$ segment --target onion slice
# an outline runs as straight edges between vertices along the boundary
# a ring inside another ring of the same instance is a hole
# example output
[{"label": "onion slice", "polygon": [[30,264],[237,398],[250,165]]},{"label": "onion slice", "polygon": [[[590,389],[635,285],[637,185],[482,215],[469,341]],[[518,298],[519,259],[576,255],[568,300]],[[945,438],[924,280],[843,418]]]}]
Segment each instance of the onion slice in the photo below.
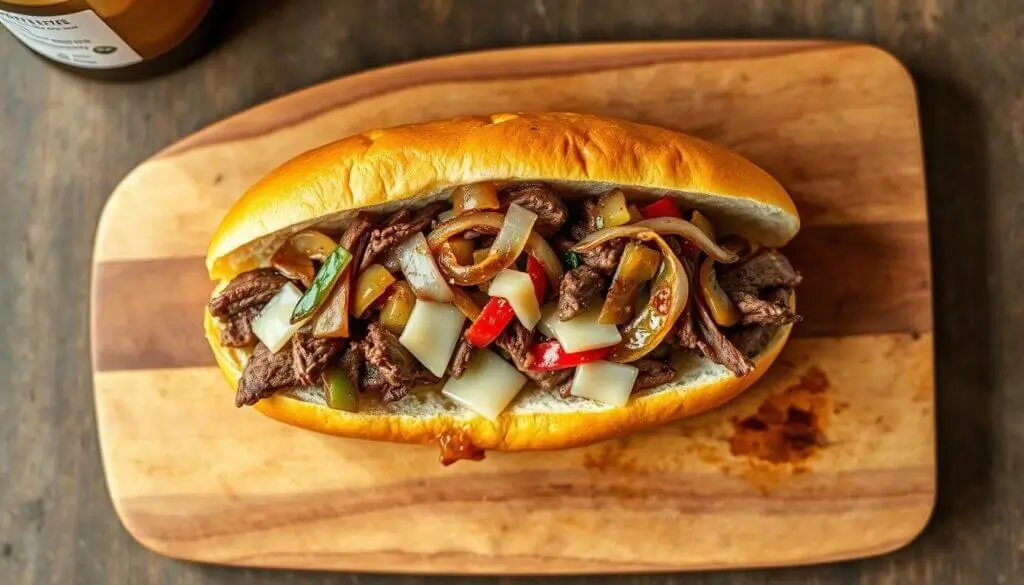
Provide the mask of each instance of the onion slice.
[{"label": "onion slice", "polygon": [[[451,238],[464,232],[471,230],[487,234],[498,234],[504,223],[506,217],[499,213],[484,211],[464,214],[441,224],[426,237],[431,250],[438,254],[438,262],[448,275],[452,275],[450,271],[466,271],[472,268],[471,266],[460,266],[453,254],[444,250],[443,244]],[[541,263],[551,283],[560,282],[563,272],[559,257],[543,237],[531,230],[526,241],[525,251]],[[457,279],[453,277],[454,282],[461,284]],[[501,269],[493,271],[495,275]],[[479,262],[472,266],[477,266]],[[496,249],[493,245],[492,250]]]},{"label": "onion slice", "polygon": [[645,220],[632,224],[608,228],[592,233],[573,247],[574,251],[583,252],[591,249],[609,240],[622,237],[638,237],[645,232],[652,232],[659,235],[678,235],[691,242],[706,254],[721,263],[735,263],[738,259],[737,254],[719,246],[695,225],[681,218],[667,217],[660,217]]},{"label": "onion slice", "polygon": [[466,286],[476,285],[490,280],[502,270],[512,265],[525,248],[537,218],[536,214],[517,204],[512,204],[505,215],[496,239],[490,248],[490,253],[481,262],[466,266],[460,264],[455,254],[449,247],[441,246],[438,258],[443,271],[456,284]]},{"label": "onion slice", "polygon": [[450,302],[453,298],[452,290],[441,273],[430,251],[427,241],[422,233],[418,232],[397,247],[398,262],[417,298],[438,302]]}]

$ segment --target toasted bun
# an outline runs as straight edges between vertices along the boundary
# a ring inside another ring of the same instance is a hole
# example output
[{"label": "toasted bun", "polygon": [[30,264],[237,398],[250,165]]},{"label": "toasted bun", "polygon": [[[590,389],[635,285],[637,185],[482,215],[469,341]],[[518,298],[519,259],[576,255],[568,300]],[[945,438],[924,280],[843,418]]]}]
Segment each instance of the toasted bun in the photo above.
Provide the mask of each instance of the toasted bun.
[{"label": "toasted bun", "polygon": [[[734,233],[768,246],[782,246],[799,231],[799,215],[785,190],[765,171],[734,153],[698,139],[660,128],[582,114],[546,113],[469,117],[367,132],[318,148],[290,160],[258,182],[232,207],[213,236],[206,261],[210,276],[223,284],[241,272],[266,264],[270,254],[291,234],[313,226],[340,230],[360,208],[384,212],[403,206],[419,206],[447,197],[457,185],[483,181],[541,181],[557,185],[571,196],[596,194],[618,185],[641,197],[671,196],[709,216],[721,234]],[[321,391],[297,388],[260,401],[254,408],[275,419],[318,432],[348,437],[411,443],[430,443],[445,435],[458,435],[485,449],[515,450],[560,448],[585,444],[708,410],[731,399],[758,380],[779,354],[792,328],[784,325],[753,359],[756,371],[740,379],[725,368],[695,356],[676,356],[677,381],[635,394],[625,407],[612,407],[527,386],[495,423],[445,400],[436,388],[418,389],[406,398],[386,404],[362,395],[358,414],[326,408]],[[206,312],[205,333],[227,382],[236,388],[247,352],[221,346],[216,321]]]},{"label": "toasted bun", "polygon": [[773,248],[785,244],[798,232],[800,223],[794,204],[782,186],[763,170],[735,153],[701,140],[662,128],[607,118],[571,113],[503,114],[447,120],[366,132],[320,147],[290,160],[253,185],[230,210],[212,237],[205,263],[213,280],[230,278],[261,263],[290,234],[314,225],[342,228],[357,209],[371,208],[383,211],[403,205],[422,205],[439,198],[447,198],[456,185],[483,181],[541,181],[556,184],[571,193],[596,194],[618,185],[642,197],[671,196],[709,216],[721,233],[735,233]]}]

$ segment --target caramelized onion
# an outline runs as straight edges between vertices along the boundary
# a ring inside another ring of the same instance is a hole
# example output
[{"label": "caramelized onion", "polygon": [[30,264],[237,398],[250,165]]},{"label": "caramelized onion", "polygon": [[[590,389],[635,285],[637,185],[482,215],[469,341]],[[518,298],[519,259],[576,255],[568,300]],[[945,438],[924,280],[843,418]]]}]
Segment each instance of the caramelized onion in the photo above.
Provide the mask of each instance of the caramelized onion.
[{"label": "caramelized onion", "polygon": [[[489,255],[480,262],[462,266],[454,250],[449,246],[443,246],[456,233],[451,233],[441,241],[435,243],[435,233],[447,233],[445,225],[439,226],[427,241],[438,254],[438,261],[444,274],[457,285],[468,286],[476,285],[490,280],[502,270],[512,265],[525,248],[528,240],[533,233],[532,229],[537,217],[534,213],[517,204],[512,204],[504,216],[495,242],[491,245]],[[501,215],[486,212],[459,217],[447,223],[459,223],[472,226],[472,222],[462,222],[463,217],[471,220],[480,216]]]},{"label": "caramelized onion", "polygon": [[719,246],[695,225],[681,218],[665,217],[658,217],[627,225],[604,229],[591,234],[579,242],[572,250],[579,252],[590,250],[600,244],[612,239],[622,237],[634,237],[645,239],[640,234],[647,232],[653,232],[660,235],[678,235],[691,242],[710,257],[721,263],[735,263],[739,257],[733,252]]}]

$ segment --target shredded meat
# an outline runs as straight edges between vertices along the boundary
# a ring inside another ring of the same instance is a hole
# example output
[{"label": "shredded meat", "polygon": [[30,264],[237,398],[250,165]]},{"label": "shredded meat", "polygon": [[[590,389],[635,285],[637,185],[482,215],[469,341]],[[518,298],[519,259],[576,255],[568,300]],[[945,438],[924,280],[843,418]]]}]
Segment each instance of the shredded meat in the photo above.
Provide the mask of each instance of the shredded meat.
[{"label": "shredded meat", "polygon": [[323,338],[315,337],[308,329],[296,333],[292,340],[292,355],[296,376],[302,385],[312,385],[318,383],[321,374],[331,361],[341,352],[344,342],[336,338]]},{"label": "shredded meat", "polygon": [[252,322],[261,310],[261,306],[252,306],[228,317],[222,324],[220,335],[221,344],[226,347],[248,347],[254,344],[257,340],[252,330]]},{"label": "shredded meat", "polygon": [[730,294],[743,292],[756,296],[764,289],[782,287],[790,288],[799,284],[802,278],[793,268],[786,257],[774,249],[763,249],[744,261],[737,264],[722,267],[718,275],[718,281],[723,290]]},{"label": "shredded meat", "polygon": [[271,396],[279,390],[284,388],[298,386],[300,382],[295,371],[291,349],[287,346],[275,354],[270,351],[264,344],[258,343],[255,348],[253,354],[246,363],[241,377],[238,384],[235,403],[238,407],[255,404],[260,400]]},{"label": "shredded meat", "polygon": [[676,373],[673,367],[665,361],[647,358],[649,359],[641,359],[631,364],[639,369],[638,375],[633,387],[634,392],[645,389],[656,387],[669,382],[675,378]]},{"label": "shredded meat", "polygon": [[568,397],[571,396],[572,385],[575,368],[574,368],[563,371],[567,372],[566,379],[557,386],[557,390],[560,395],[564,397]]},{"label": "shredded meat", "polygon": [[573,318],[600,300],[608,284],[608,279],[595,269],[588,266],[582,266],[565,273],[559,285],[559,294],[557,304],[557,313],[560,320],[565,321]]},{"label": "shredded meat", "polygon": [[[385,387],[381,394],[385,401],[395,400],[406,395],[412,387],[419,383],[433,381],[433,377],[419,366],[416,360],[380,322],[373,322],[368,326],[363,348],[367,362],[374,367],[373,373],[368,366],[364,379],[372,374],[380,378]],[[375,380],[372,385],[377,385]]]},{"label": "shredded meat", "polygon": [[703,301],[697,296],[695,305],[697,318],[697,329],[699,337],[698,348],[704,355],[716,363],[723,365],[731,371],[738,377],[742,377],[752,372],[754,368],[753,363],[730,342],[719,328]]},{"label": "shredded meat", "polygon": [[533,340],[533,333],[517,320],[513,320],[502,332],[494,342],[497,347],[503,350],[509,355],[517,369],[529,375],[528,370],[534,360],[529,350]]},{"label": "shredded meat", "polygon": [[[743,316],[741,323],[745,325],[781,325],[797,321],[801,318],[791,310],[788,301],[787,293],[781,303],[771,299],[762,299],[750,293],[744,292],[736,292],[729,296]],[[781,291],[785,293],[785,289],[776,289]]]},{"label": "shredded meat", "polygon": [[515,203],[536,214],[537,218],[534,228],[539,234],[548,238],[561,228],[568,218],[568,211],[566,206],[555,192],[548,186],[539,183],[516,184],[508,189],[504,202],[505,206]]},{"label": "shredded meat", "polygon": [[400,210],[390,217],[383,226],[373,228],[371,232],[361,261],[359,265],[361,271],[375,262],[378,258],[384,255],[416,233],[425,229],[430,223],[431,217],[426,215],[421,217],[413,217],[405,221],[395,221],[396,216],[403,218],[409,217],[408,211]]},{"label": "shredded meat", "polygon": [[361,379],[365,358],[363,350],[363,344],[359,342],[351,342],[345,349],[340,359],[340,366],[353,386],[362,391]]},{"label": "shredded meat", "polygon": [[591,233],[596,230],[596,222],[599,212],[596,199],[588,199],[583,202],[581,209],[581,215],[577,222],[570,227],[570,234],[573,239],[578,241],[581,240]]},{"label": "shredded meat", "polygon": [[763,348],[776,332],[777,328],[772,326],[753,326],[736,328],[729,331],[728,336],[731,343],[744,355],[751,358],[759,352]]},{"label": "shredded meat", "polygon": [[289,280],[272,268],[262,268],[243,273],[234,278],[228,285],[209,302],[209,308],[211,315],[225,322],[232,316],[243,312],[253,307],[263,307]]},{"label": "shredded meat", "polygon": [[580,254],[583,264],[598,270],[610,276],[614,274],[624,249],[628,240],[625,238],[614,238]]},{"label": "shredded meat", "polygon": [[452,377],[457,379],[462,377],[465,373],[471,359],[474,347],[465,338],[460,338],[460,340],[449,363],[448,370],[448,374]]}]

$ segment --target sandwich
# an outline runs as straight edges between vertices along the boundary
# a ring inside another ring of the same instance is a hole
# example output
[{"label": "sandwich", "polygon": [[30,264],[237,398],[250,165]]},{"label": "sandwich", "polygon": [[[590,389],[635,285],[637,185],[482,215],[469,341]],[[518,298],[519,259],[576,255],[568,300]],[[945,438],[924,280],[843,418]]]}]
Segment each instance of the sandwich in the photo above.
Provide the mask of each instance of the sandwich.
[{"label": "sandwich", "polygon": [[216,360],[235,393],[235,404],[302,428],[343,437],[441,445],[443,462],[481,458],[484,450],[558,449],[594,442],[704,411],[726,402],[754,383],[773,364],[797,320],[794,290],[802,278],[780,250],[801,227],[797,210],[784,188],[764,170],[731,151],[679,132],[621,120],[571,112],[466,117],[365,132],[301,154],[260,179],[233,205],[212,236],[205,264],[215,285],[205,312],[205,331]]}]

